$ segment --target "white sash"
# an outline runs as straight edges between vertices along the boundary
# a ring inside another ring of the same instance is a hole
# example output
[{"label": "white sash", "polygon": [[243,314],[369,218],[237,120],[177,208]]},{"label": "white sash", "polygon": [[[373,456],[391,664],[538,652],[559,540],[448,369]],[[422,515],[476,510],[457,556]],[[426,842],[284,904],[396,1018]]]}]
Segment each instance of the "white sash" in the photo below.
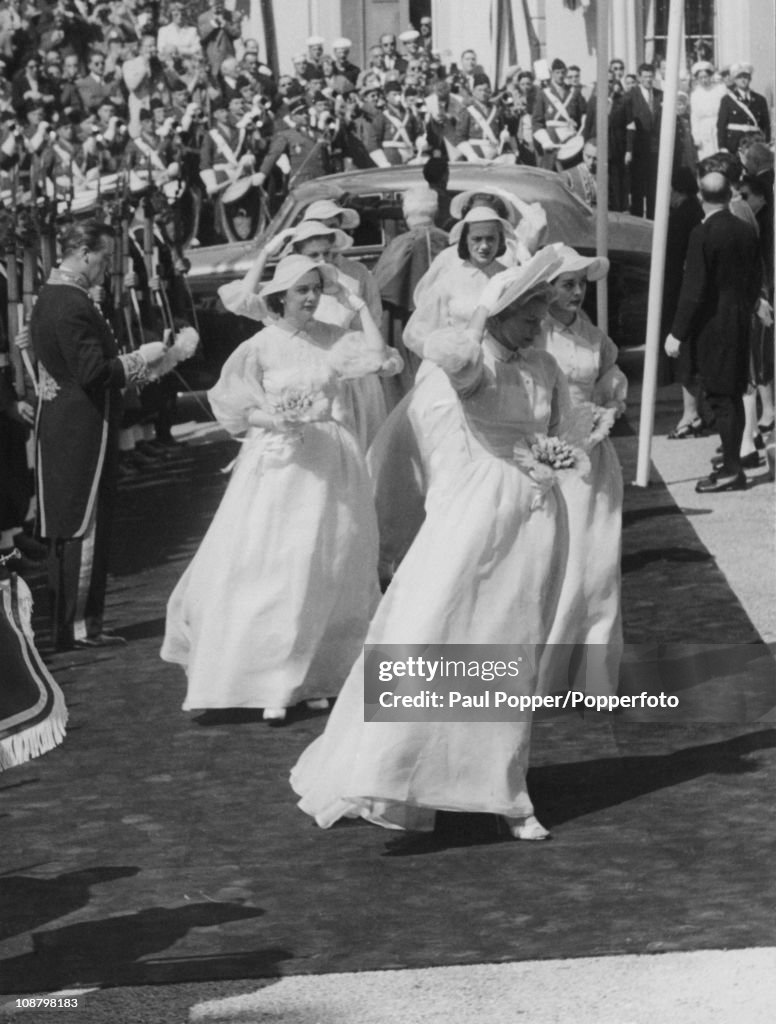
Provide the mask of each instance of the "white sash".
[{"label": "white sash", "polygon": [[554,127],[561,143],[566,141],[576,133],[574,123],[567,110],[567,105],[574,93],[570,90],[565,100],[562,100],[548,88],[544,88],[543,94],[550,103],[556,115],[553,119],[546,122],[548,127]]},{"label": "white sash", "polygon": [[496,112],[496,107],[492,108],[487,121],[482,113],[474,103],[468,109],[470,114],[478,124],[482,131],[483,139],[488,141],[498,148],[499,141],[492,129],[492,122]]},{"label": "white sash", "polygon": [[141,136],[137,136],[133,141],[142,154],[154,164],[158,170],[166,172],[167,166],[162,160],[158,152],[146,141]]},{"label": "white sash", "polygon": [[[750,120],[754,128],[760,128],[755,116],[751,110],[729,89],[727,94],[736,105]],[[733,130],[750,130],[749,126],[744,126],[731,124],[726,127]]]},{"label": "white sash", "polygon": [[413,145],[409,138],[407,131],[407,127],[409,122],[409,114],[405,114],[404,120],[401,121],[387,110],[383,110],[383,114],[389,122],[393,125],[396,134],[392,140],[383,141],[383,146],[390,146],[395,148],[408,149],[411,153],[413,150]]},{"label": "white sash", "polygon": [[[239,163],[237,154],[232,149],[220,131],[216,128],[212,128],[208,133],[222,157],[232,166],[236,166]],[[238,140],[237,151],[241,148],[244,136],[241,134]]]},{"label": "white sash", "polygon": [[74,184],[77,180],[82,186],[86,181],[86,176],[75,160],[75,155],[62,148],[58,143],[54,143],[53,148],[60,161],[70,170],[72,171]]}]

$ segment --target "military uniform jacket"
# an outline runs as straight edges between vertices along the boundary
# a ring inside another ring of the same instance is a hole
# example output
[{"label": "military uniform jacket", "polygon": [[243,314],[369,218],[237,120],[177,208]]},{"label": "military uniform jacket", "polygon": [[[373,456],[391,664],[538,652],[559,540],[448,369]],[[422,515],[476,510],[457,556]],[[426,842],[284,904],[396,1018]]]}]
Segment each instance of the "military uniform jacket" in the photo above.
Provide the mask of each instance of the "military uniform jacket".
[{"label": "military uniform jacket", "polygon": [[500,135],[505,125],[504,119],[495,105],[484,106],[473,100],[472,103],[462,109],[459,115],[454,138],[456,146],[465,141],[471,142],[478,155],[486,159],[492,159],[497,156],[500,148]]},{"label": "military uniform jacket", "polygon": [[718,147],[733,153],[737,152],[739,144],[746,134],[759,129],[764,133],[766,140],[770,141],[770,122],[767,103],[764,97],[750,90],[747,99],[733,87],[721,98],[717,122]]},{"label": "military uniform jacket", "polygon": [[268,175],[281,157],[285,155],[290,166],[290,178],[296,184],[329,174],[328,150],[324,141],[293,127],[278,129],[272,137],[268,152],[260,167],[261,172]]},{"label": "military uniform jacket", "polygon": [[125,373],[111,329],[85,291],[71,284],[45,284],[41,290],[30,321],[32,345],[39,363],[40,399],[36,425],[36,464],[41,532],[44,537],[70,539],[80,537],[88,530],[103,472],[115,453],[121,414],[121,389],[125,382]]},{"label": "military uniform jacket", "polygon": [[537,89],[532,118],[532,129],[535,143],[541,148],[541,136],[537,139],[536,134],[543,130],[547,131],[551,141],[557,145],[562,143],[575,134],[582,124],[584,113],[581,94],[569,89],[558,91],[553,84]]},{"label": "military uniform jacket", "polygon": [[759,293],[761,271],[755,231],[726,208],[709,216],[692,230],[685,264],[684,277],[671,333],[685,344],[691,337],[696,339],[699,376],[704,387],[710,394],[735,395],[745,393],[749,375],[749,338],[751,319]]},{"label": "military uniform jacket", "polygon": [[382,148],[391,164],[397,165],[407,162],[414,154],[414,143],[421,131],[421,127],[416,118],[408,111],[385,108],[374,117],[367,146],[370,152]]}]

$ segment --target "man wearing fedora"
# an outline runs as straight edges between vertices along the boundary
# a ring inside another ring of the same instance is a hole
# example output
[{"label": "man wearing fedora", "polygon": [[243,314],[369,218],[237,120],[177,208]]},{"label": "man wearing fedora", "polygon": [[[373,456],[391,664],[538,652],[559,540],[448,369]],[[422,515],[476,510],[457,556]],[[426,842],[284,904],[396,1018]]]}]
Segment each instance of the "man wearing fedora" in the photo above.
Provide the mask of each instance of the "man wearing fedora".
[{"label": "man wearing fedora", "polygon": [[764,97],[750,89],[753,67],[751,63],[739,62],[731,66],[730,73],[731,84],[720,102],[717,124],[717,133],[719,149],[724,149],[733,154],[737,153],[740,142],[749,133],[760,131],[764,134],[766,141],[770,141],[770,121],[767,103]]}]

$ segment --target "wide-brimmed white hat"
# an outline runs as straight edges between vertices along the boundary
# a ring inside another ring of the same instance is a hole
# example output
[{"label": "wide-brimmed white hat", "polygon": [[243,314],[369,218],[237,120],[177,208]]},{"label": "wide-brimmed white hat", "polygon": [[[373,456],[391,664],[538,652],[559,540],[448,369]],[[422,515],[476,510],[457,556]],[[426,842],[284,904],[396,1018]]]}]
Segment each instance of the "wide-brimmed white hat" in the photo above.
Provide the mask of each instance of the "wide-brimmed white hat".
[{"label": "wide-brimmed white hat", "polygon": [[325,221],[335,217],[341,217],[340,226],[347,229],[355,229],[360,223],[360,216],[354,209],[341,207],[335,202],[329,199],[313,201],[306,209],[303,216],[303,221]]},{"label": "wide-brimmed white hat", "polygon": [[409,29],[399,34],[398,39],[404,43],[415,41],[420,38],[420,34],[417,30]]},{"label": "wide-brimmed white hat", "polygon": [[332,249],[338,252],[346,250],[352,247],[354,243],[352,238],[339,228],[329,227],[320,222],[311,220],[302,220],[294,227],[283,232],[286,238],[286,247],[281,251],[281,256],[291,254],[294,245],[314,237],[330,236],[333,238]]},{"label": "wide-brimmed white hat", "polygon": [[332,49],[348,49],[352,47],[352,43],[351,40],[345,37],[338,37],[331,42]]},{"label": "wide-brimmed white hat", "polygon": [[306,40],[306,45],[310,46],[317,45],[324,45],[325,41],[324,37],[319,36],[315,35],[310,35]]},{"label": "wide-brimmed white hat", "polygon": [[451,245],[456,245],[460,240],[465,225],[476,223],[495,222],[500,224],[506,238],[512,239],[516,238],[512,225],[506,220],[500,217],[497,212],[488,206],[477,206],[468,212],[465,217],[457,222],[450,231],[449,238]]},{"label": "wide-brimmed white hat", "polygon": [[514,201],[514,197],[508,192],[500,187],[489,185],[483,188],[465,191],[454,196],[450,204],[450,213],[453,218],[460,219],[463,215],[464,208],[477,195],[485,196],[492,195],[503,203],[507,212],[507,218],[513,226],[517,225],[522,216]]},{"label": "wide-brimmed white hat", "polygon": [[587,257],[583,256],[571,247],[561,243],[556,243],[549,247],[555,250],[562,262],[554,277],[564,273],[574,273],[585,270],[586,280],[592,282],[602,279],[609,273],[610,263],[606,257]]},{"label": "wide-brimmed white hat", "polygon": [[522,298],[528,299],[531,293],[546,285],[558,274],[562,261],[554,246],[547,246],[538,252],[530,261],[519,267],[513,267],[497,275],[502,283],[502,289],[497,301],[490,306],[490,315],[494,316]]},{"label": "wide-brimmed white hat", "polygon": [[329,293],[336,293],[339,289],[337,270],[333,267],[324,263],[318,263],[308,257],[296,253],[285,257],[278,262],[272,280],[263,285],[259,294],[264,297],[271,294],[285,292],[312,270],[319,271],[322,277],[323,291]]},{"label": "wide-brimmed white hat", "polygon": [[733,80],[742,74],[745,74],[751,77],[753,73],[753,65],[748,62],[738,62],[731,65],[730,70],[730,76]]},{"label": "wide-brimmed white hat", "polygon": [[708,61],[702,60],[694,63],[691,68],[691,74],[694,78],[699,72],[706,71],[711,74],[714,70],[714,66]]}]

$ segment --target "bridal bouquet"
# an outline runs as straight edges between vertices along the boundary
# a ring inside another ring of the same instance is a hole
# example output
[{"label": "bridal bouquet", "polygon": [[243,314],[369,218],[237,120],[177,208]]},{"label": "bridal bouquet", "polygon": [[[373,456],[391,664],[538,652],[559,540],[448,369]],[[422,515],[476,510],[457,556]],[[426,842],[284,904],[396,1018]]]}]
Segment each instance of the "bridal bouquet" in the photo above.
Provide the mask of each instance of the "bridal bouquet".
[{"label": "bridal bouquet", "polygon": [[535,493],[530,507],[531,511],[541,507],[546,494],[558,481],[558,471],[573,470],[584,477],[590,469],[590,463],[585,451],[570,438],[540,434],[531,436],[516,443],[513,450],[513,459],[522,470],[530,477]]},{"label": "bridal bouquet", "polygon": [[577,457],[574,449],[570,444],[558,437],[542,435],[537,435],[531,445],[531,452],[537,462],[546,465],[555,470],[572,468],[576,465]]},{"label": "bridal bouquet", "polygon": [[281,415],[287,420],[301,424],[314,422],[328,418],[329,408],[329,401],[323,391],[311,387],[289,386],[282,389],[273,403],[273,412]]}]

